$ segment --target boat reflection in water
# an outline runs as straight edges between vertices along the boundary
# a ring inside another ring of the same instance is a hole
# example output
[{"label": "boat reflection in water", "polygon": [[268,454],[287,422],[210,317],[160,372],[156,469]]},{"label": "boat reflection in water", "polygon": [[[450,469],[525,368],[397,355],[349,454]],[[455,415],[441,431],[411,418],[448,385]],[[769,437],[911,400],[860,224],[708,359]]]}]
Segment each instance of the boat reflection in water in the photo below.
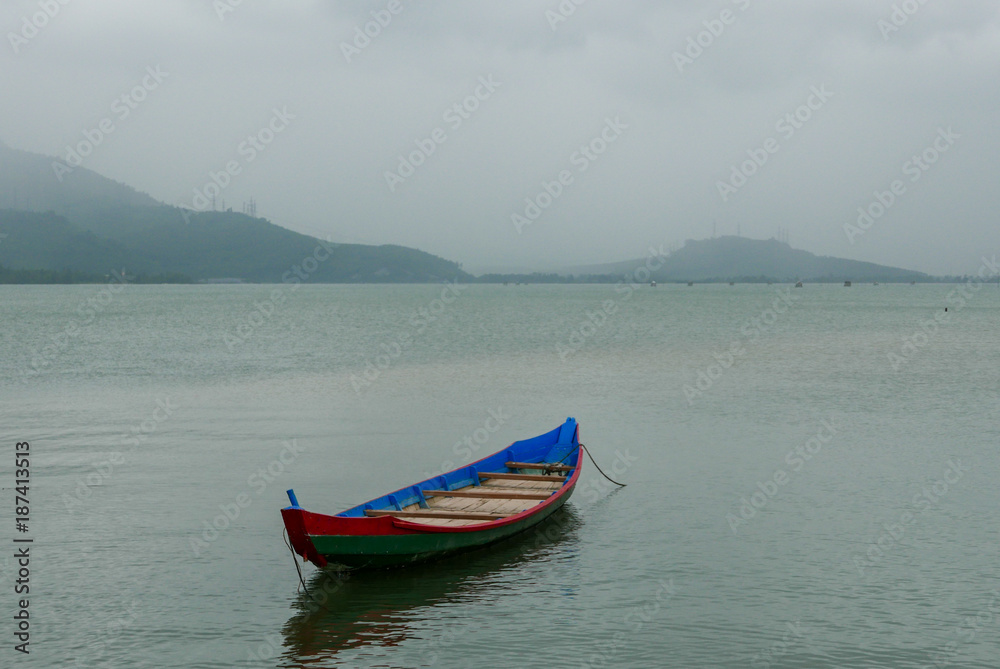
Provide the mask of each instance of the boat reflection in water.
[{"label": "boat reflection in water", "polygon": [[[576,549],[579,520],[572,506],[567,505],[531,530],[489,547],[429,564],[389,570],[362,571],[341,574],[327,570],[319,571],[306,581],[313,599],[301,592],[292,605],[297,611],[283,627],[285,649],[281,660],[303,665],[332,666],[368,646],[393,647],[417,637],[418,629],[426,630],[425,620],[445,618],[455,614],[447,608],[484,599],[494,600],[505,591],[542,587],[532,566],[571,558]],[[517,578],[527,570],[531,575]]]}]

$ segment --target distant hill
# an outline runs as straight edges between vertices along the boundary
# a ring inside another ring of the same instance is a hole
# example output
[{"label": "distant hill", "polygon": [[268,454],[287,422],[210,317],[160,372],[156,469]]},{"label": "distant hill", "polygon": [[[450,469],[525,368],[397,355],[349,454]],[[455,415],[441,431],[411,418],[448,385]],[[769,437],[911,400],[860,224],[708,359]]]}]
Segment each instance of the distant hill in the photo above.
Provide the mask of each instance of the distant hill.
[{"label": "distant hill", "polygon": [[43,213],[3,210],[0,214],[0,230],[5,236],[0,242],[0,265],[10,269],[30,269],[69,270],[79,272],[107,273],[113,268],[120,268],[131,258],[128,250],[119,243],[100,237],[71,224],[63,218],[51,212]]},{"label": "distant hill", "polygon": [[52,212],[42,213],[0,210],[0,283],[59,283],[102,282],[107,280],[112,271],[121,272],[125,267],[132,282],[178,283],[191,281],[190,277],[176,272],[151,272],[151,264],[137,261],[137,255],[121,244],[77,227]]},{"label": "distant hill", "polygon": [[[631,273],[646,262],[642,259],[531,275],[497,274],[477,278],[463,272],[459,264],[412,248],[390,245],[331,244],[241,213],[212,211],[196,213],[160,203],[148,195],[80,166],[67,173],[53,169],[54,158],[12,149],[0,142],[0,269],[7,281],[30,275],[41,281],[57,276],[102,276],[125,267],[130,275],[192,280],[234,279],[257,282],[279,282],[297,266],[314,282],[427,282],[458,281],[509,282],[609,281]],[[724,237],[687,243],[668,257],[664,267],[653,274],[655,281],[926,281],[932,278],[919,272],[844,259],[817,256],[777,241]],[[302,269],[303,262],[310,257],[317,259],[315,267]]]},{"label": "distant hill", "polygon": [[196,280],[231,278],[256,282],[278,282],[296,267],[313,282],[436,282],[473,279],[458,264],[418,250],[394,245],[377,246],[329,243],[277,226],[266,220],[230,211],[190,212],[158,202],[150,196],[84,168],[77,168],[57,179],[52,158],[12,149],[0,143],[0,266],[12,270],[68,271],[104,275],[114,268],[126,267],[129,273],[139,275],[181,275]]},{"label": "distant hill", "polygon": [[[865,262],[815,255],[806,251],[794,249],[787,244],[774,240],[757,240],[733,236],[698,241],[688,240],[683,247],[669,255],[662,268],[651,275],[657,282],[717,281],[772,281],[781,282],[798,280],[815,282],[864,281],[900,282],[932,280],[930,276],[924,273]],[[588,275],[601,274],[623,275],[631,273],[645,265],[646,258],[628,261],[567,269],[563,273]]]},{"label": "distant hill", "polygon": [[53,168],[54,158],[9,148],[0,142],[0,209],[43,212],[50,211],[75,219],[73,223],[89,229],[88,221],[96,217],[96,213],[113,208],[148,207],[161,205],[155,199],[126,185],[107,178],[85,168],[74,168],[72,172],[63,174],[58,178]]},{"label": "distant hill", "polygon": [[231,212],[208,212],[189,215],[187,221],[178,208],[162,207],[109,211],[105,229],[110,236],[102,236],[76,226],[58,214],[0,210],[0,257],[0,267],[15,269],[69,270],[103,275],[124,267],[133,275],[181,275],[196,280],[231,278],[254,282],[279,282],[297,267],[312,282],[361,283],[468,281],[472,278],[460,270],[457,264],[417,250],[395,245],[373,246],[329,243],[276,226],[266,221]]}]

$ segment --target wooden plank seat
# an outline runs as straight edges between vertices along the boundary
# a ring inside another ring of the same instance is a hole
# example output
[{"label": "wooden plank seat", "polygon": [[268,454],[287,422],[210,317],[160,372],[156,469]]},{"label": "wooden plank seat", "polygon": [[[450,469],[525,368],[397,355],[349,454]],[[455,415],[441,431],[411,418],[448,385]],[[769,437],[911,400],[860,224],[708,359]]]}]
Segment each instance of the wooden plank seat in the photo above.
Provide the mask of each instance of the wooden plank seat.
[{"label": "wooden plank seat", "polygon": [[561,483],[565,481],[565,477],[554,475],[536,475],[493,472],[480,472],[478,477],[482,480],[510,480],[533,481],[544,481]]},{"label": "wooden plank seat", "polygon": [[458,490],[423,490],[424,497],[452,497],[498,499],[531,500],[544,500],[551,496],[552,493],[517,491],[506,489],[494,490],[479,488],[474,489],[470,488]]},{"label": "wooden plank seat", "polygon": [[492,521],[504,517],[509,514],[495,513],[486,513],[425,509],[409,511],[365,509],[365,515],[370,517],[389,516],[404,518],[426,518],[472,520]]},{"label": "wooden plank seat", "polygon": [[571,471],[574,467],[566,465],[543,463],[506,462],[505,467],[512,469],[538,469],[550,471],[559,471],[566,472]]}]

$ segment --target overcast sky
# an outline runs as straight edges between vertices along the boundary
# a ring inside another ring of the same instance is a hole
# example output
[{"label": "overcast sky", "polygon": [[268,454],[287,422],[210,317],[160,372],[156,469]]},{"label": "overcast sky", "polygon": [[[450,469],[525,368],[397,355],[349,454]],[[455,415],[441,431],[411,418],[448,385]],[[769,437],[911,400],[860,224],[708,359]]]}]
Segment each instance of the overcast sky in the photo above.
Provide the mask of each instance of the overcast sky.
[{"label": "overcast sky", "polygon": [[[973,272],[983,254],[1000,253],[1000,169],[1000,4],[994,0],[778,0],[526,2],[291,2],[183,0],[131,3],[100,0],[2,1],[0,10],[4,41],[0,48],[0,140],[16,148],[62,157],[108,119],[112,126],[82,165],[174,205],[199,206],[193,194],[229,165],[236,168],[219,198],[237,210],[252,195],[262,216],[291,229],[347,242],[404,244],[462,262],[467,270],[549,268],[642,257],[649,246],[726,234],[768,239],[784,228],[794,248],[938,273]],[[856,229],[860,206],[877,214],[885,212]]]}]

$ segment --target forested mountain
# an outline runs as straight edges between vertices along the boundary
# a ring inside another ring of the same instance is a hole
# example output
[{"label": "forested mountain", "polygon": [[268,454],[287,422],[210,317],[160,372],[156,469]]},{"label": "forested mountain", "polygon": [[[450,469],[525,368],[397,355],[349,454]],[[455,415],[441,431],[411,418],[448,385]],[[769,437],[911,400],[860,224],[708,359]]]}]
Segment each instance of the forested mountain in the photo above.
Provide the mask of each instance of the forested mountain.
[{"label": "forested mountain", "polygon": [[230,278],[260,282],[278,282],[296,267],[314,282],[434,282],[472,279],[455,263],[412,248],[392,245],[377,246],[330,243],[277,226],[264,219],[230,211],[193,212],[159,203],[149,196],[79,166],[68,173],[51,158],[13,149],[0,144],[0,267],[14,269],[72,271],[105,275],[113,268],[126,267],[129,273],[139,275],[183,275],[195,280]]}]

